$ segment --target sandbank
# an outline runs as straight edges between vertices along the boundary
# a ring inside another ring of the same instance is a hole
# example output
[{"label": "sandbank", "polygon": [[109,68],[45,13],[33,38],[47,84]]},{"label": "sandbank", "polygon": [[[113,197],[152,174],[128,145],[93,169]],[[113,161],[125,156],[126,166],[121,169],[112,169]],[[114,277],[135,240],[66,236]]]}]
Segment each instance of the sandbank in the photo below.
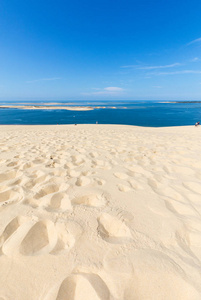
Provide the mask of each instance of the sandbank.
[{"label": "sandbank", "polygon": [[9,108],[30,110],[67,110],[80,111],[84,111],[93,110],[93,107],[87,106],[60,106],[56,105],[54,106],[48,105],[44,105],[40,104],[42,105],[0,105],[0,109],[9,109]]},{"label": "sandbank", "polygon": [[164,300],[201,300],[201,295],[201,137],[201,127],[146,128],[133,126],[103,125],[6,126],[0,125],[0,299],[7,300]]}]

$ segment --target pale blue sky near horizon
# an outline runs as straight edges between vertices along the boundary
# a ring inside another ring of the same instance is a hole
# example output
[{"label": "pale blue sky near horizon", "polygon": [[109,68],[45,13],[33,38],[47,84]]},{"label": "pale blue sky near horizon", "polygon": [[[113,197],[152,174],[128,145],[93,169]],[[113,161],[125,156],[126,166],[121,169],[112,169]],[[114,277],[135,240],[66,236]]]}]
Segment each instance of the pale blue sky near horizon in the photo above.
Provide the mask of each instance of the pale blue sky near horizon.
[{"label": "pale blue sky near horizon", "polygon": [[201,100],[201,1],[190,0],[182,1],[158,1],[136,0],[96,1],[89,0],[83,1],[45,0],[41,1],[1,0],[0,5],[0,101],[39,100],[43,101],[74,100]]}]

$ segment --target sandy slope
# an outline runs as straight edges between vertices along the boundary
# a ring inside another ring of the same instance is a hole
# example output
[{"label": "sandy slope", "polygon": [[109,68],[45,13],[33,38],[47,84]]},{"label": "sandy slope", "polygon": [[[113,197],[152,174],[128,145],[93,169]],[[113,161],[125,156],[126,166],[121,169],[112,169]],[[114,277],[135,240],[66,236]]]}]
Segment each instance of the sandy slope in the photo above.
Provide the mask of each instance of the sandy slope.
[{"label": "sandy slope", "polygon": [[0,285],[0,300],[152,300],[201,299],[201,128],[189,127],[161,128],[143,128],[127,126],[82,125],[68,126],[0,126]]}]

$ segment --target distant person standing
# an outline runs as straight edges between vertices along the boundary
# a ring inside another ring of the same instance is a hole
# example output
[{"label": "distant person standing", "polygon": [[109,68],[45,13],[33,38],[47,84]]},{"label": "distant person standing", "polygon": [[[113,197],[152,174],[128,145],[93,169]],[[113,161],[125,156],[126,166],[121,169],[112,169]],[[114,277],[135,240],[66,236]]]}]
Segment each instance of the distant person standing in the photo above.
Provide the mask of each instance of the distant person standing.
[{"label": "distant person standing", "polygon": [[200,125],[200,122],[196,122],[195,125],[196,127]]}]

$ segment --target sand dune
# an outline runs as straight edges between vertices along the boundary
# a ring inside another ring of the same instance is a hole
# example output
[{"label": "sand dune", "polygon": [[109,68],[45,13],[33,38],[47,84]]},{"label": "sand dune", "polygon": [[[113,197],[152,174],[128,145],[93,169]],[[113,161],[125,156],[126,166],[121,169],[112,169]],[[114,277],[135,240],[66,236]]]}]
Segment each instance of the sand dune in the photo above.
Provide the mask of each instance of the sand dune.
[{"label": "sand dune", "polygon": [[130,126],[94,125],[66,125],[62,126],[0,126],[0,300],[173,300],[201,300],[201,150],[201,128],[191,127],[157,128],[143,128]]}]

